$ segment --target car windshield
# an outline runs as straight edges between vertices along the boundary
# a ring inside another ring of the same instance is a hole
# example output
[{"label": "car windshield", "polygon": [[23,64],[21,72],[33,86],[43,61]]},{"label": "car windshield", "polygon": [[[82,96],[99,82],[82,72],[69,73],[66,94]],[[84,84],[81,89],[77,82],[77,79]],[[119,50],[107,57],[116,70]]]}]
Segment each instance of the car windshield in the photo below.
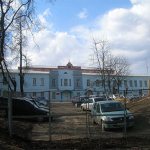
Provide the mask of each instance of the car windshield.
[{"label": "car windshield", "polygon": [[93,103],[93,100],[92,99],[88,99],[84,102],[87,103]]},{"label": "car windshield", "polygon": [[102,97],[98,97],[100,98],[94,98],[95,102],[101,101],[105,101],[106,99]]},{"label": "car windshield", "polygon": [[101,111],[104,112],[108,112],[119,111],[123,111],[124,109],[123,105],[120,103],[104,103],[106,104],[101,104]]},{"label": "car windshield", "polygon": [[34,100],[30,100],[31,102],[40,107],[41,106],[43,106],[43,104],[38,101]]},{"label": "car windshield", "polygon": [[86,97],[81,97],[80,100],[82,102],[86,101],[88,98]]}]

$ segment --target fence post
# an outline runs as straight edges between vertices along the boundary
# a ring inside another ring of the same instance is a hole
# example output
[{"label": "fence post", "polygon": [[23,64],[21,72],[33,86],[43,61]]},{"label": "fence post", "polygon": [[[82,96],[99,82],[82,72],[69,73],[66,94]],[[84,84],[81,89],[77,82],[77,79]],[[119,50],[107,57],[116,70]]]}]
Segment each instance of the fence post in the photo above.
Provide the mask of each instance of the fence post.
[{"label": "fence post", "polygon": [[51,135],[51,104],[50,91],[49,92],[49,141],[51,141],[52,140]]},{"label": "fence post", "polygon": [[127,127],[126,124],[127,126],[126,121],[127,112],[126,109],[126,101],[128,89],[126,88],[125,92],[124,105],[124,137],[126,141],[127,137]]},{"label": "fence post", "polygon": [[12,96],[11,98],[12,95],[10,91],[8,91],[8,124],[9,136],[12,137]]}]

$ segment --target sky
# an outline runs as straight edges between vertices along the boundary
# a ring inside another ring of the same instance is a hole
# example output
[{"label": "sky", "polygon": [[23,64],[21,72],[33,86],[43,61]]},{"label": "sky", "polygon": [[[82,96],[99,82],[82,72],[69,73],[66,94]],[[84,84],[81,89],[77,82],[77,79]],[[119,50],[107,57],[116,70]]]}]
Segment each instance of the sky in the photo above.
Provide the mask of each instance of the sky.
[{"label": "sky", "polygon": [[[93,37],[98,40],[105,40],[109,41],[111,53],[116,56],[123,56],[127,58],[129,62],[130,66],[130,74],[139,75],[150,75],[150,14],[150,0],[56,0],[51,3],[49,0],[36,0],[35,9],[36,14],[41,24],[42,28],[38,31],[34,31],[34,40],[29,40],[28,47],[28,56],[32,61],[32,65],[48,66],[52,66],[65,65],[70,61],[74,66],[91,67],[93,65],[90,59],[91,54],[93,53],[92,48],[92,41]],[[28,38],[33,39],[32,36]]]}]

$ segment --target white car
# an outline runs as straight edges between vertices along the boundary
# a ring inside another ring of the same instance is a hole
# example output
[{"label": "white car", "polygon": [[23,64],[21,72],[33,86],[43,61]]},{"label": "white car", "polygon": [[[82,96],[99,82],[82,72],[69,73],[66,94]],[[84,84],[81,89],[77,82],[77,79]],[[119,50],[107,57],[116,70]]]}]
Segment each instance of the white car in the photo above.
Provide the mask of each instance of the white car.
[{"label": "white car", "polygon": [[105,101],[109,100],[103,97],[95,97],[87,99],[84,103],[81,104],[81,109],[83,110],[87,110],[91,111],[92,107],[95,102],[101,101]]},{"label": "white car", "polygon": [[124,106],[121,102],[113,101],[99,101],[101,102],[94,103],[93,108],[92,106],[91,114],[93,121],[93,123],[96,123],[100,125],[102,130],[116,128],[123,128],[126,124],[127,129],[128,127],[132,127],[134,124],[134,117],[132,113],[128,110],[124,108]]}]

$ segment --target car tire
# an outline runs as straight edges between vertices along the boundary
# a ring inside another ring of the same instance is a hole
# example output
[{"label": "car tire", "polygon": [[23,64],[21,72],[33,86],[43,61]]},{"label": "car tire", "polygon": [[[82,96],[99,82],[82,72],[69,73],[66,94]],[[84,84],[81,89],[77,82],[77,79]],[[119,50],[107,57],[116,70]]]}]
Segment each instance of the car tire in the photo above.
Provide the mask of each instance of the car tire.
[{"label": "car tire", "polygon": [[93,119],[92,117],[92,122],[95,126],[96,122],[94,118]]}]

